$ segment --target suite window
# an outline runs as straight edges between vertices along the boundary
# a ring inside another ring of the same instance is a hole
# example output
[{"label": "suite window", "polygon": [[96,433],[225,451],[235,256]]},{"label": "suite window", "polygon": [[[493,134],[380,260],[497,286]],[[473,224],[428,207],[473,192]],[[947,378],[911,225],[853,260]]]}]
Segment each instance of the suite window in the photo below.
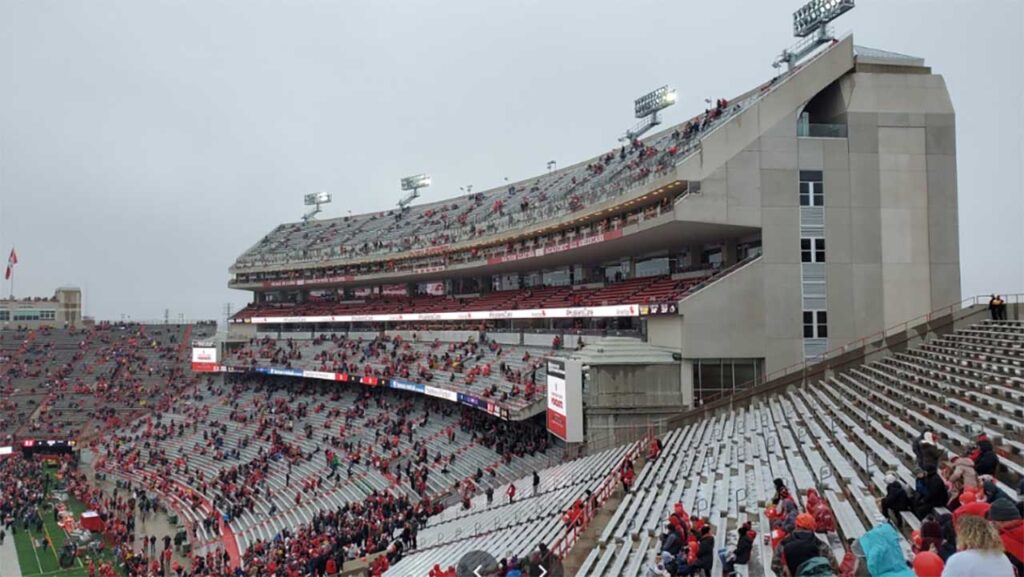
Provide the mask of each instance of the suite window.
[{"label": "suite window", "polygon": [[800,182],[799,186],[800,200],[800,206],[824,206],[824,195],[822,171],[800,171]]},{"label": "suite window", "polygon": [[820,263],[825,262],[825,238],[801,238],[801,262],[806,263]]},{"label": "suite window", "polygon": [[827,321],[827,311],[803,311],[803,328],[804,338],[808,339],[819,338],[828,338]]}]

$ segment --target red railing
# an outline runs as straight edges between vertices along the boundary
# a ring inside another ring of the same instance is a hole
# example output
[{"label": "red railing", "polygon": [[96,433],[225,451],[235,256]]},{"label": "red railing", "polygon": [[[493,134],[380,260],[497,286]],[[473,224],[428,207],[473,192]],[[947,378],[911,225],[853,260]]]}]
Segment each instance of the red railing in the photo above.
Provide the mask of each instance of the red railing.
[{"label": "red railing", "polygon": [[649,444],[650,437],[634,443],[622,460],[617,464],[609,475],[605,478],[592,495],[591,499],[597,499],[597,506],[591,506],[590,501],[584,505],[584,514],[582,522],[573,523],[548,549],[560,559],[565,558],[588,527],[596,514],[600,506],[607,502],[618,485],[619,475],[623,465],[628,461],[635,461],[643,448]]}]

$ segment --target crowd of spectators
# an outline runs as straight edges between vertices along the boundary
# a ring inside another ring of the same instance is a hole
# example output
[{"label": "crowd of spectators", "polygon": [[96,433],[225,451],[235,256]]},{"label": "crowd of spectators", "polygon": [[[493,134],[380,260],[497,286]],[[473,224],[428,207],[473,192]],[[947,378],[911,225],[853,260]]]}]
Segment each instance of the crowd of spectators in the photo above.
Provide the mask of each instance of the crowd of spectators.
[{"label": "crowd of spectators", "polygon": [[719,98],[713,107],[677,126],[643,140],[637,139],[590,160],[525,181],[509,184],[482,192],[467,190],[464,196],[440,202],[342,218],[280,225],[237,260],[234,266],[241,270],[266,264],[293,263],[373,256],[392,256],[396,253],[422,251],[425,255],[455,243],[488,237],[506,230],[540,222],[588,207],[618,196],[637,183],[671,168],[680,156],[693,149],[702,133],[744,107]]},{"label": "crowd of spectators", "polygon": [[335,333],[319,335],[310,340],[287,339],[279,340],[268,337],[250,339],[248,345],[233,352],[232,356],[241,365],[253,368],[263,364],[291,368],[303,368],[383,379],[398,378],[441,387],[458,387],[468,389],[483,384],[481,393],[484,398],[499,400],[520,399],[528,403],[540,398],[544,392],[543,379],[544,358],[537,351],[506,346],[487,338],[484,332],[463,342],[442,342],[436,339],[428,343],[417,342],[415,333],[412,339],[405,339],[398,335],[379,335],[372,338],[352,338]]},{"label": "crowd of spectators", "polygon": [[[371,556],[374,570],[379,572],[416,546],[415,535],[427,518],[464,497],[467,486],[475,493],[497,484],[495,469],[481,470],[462,480],[444,474],[454,462],[459,447],[467,442],[489,448],[503,466],[527,455],[540,455],[549,450],[546,432],[536,423],[502,422],[479,411],[428,398],[382,389],[353,388],[360,391],[353,402],[333,387],[282,384],[280,379],[238,376],[222,387],[211,383],[179,396],[176,417],[170,420],[158,412],[117,431],[98,446],[101,470],[148,471],[153,492],[171,496],[200,510],[207,501],[217,514],[209,516],[207,529],[216,534],[221,518],[230,526],[243,515],[266,513],[267,507],[258,507],[279,490],[267,480],[283,473],[285,487],[293,486],[296,506],[307,500],[319,510],[308,524],[281,530],[271,539],[255,539],[242,554],[250,576],[323,574],[329,568],[341,568],[346,562]],[[324,491],[368,467],[390,478],[391,488],[371,491],[365,498],[333,509],[320,499]],[[453,423],[443,430],[453,451],[447,454],[430,450],[418,430],[432,418]],[[308,478],[291,476],[292,465],[323,462],[323,474]],[[215,474],[191,464],[188,453],[211,457],[219,464]],[[428,478],[441,474],[449,488],[440,494],[428,490]],[[247,434],[237,442],[225,442],[228,427],[246,427]],[[232,409],[227,421],[211,416],[210,406],[226,405]],[[305,419],[313,413],[325,416],[323,432]],[[348,438],[357,429],[374,440],[372,444]],[[255,457],[243,457],[241,451],[250,445],[260,447]],[[302,438],[317,446],[312,452]],[[274,504],[268,514],[279,514]]]},{"label": "crowd of spectators", "polygon": [[101,323],[89,328],[43,328],[22,332],[0,331],[0,338],[19,342],[0,371],[0,391],[4,400],[0,405],[1,431],[11,435],[16,432],[43,437],[74,438],[120,422],[150,405],[168,402],[180,387],[187,386],[192,377],[186,372],[187,343],[182,342],[187,327]]}]

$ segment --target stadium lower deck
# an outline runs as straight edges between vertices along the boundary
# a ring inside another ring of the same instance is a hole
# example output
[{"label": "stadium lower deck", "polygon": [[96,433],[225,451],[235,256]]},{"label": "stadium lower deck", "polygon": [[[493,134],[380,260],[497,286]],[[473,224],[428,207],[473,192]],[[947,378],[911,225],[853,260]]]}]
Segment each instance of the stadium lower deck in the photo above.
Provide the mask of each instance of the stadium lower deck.
[{"label": "stadium lower deck", "polygon": [[[300,568],[323,565],[328,557],[395,576],[427,576],[436,563],[443,569],[471,550],[486,550],[499,559],[526,558],[542,544],[566,559],[568,573],[587,577],[643,575],[661,548],[662,532],[677,505],[712,528],[715,550],[735,547],[738,527],[749,522],[758,534],[745,574],[770,576],[773,551],[760,537],[771,534],[775,522],[764,515],[779,478],[803,511],[811,489],[821,495],[834,517],[836,526],[817,535],[841,560],[849,543],[883,522],[898,525],[901,549],[911,558],[914,531],[926,520],[908,511],[883,517],[880,504],[891,476],[912,488],[920,470],[912,444],[924,430],[936,433],[943,467],[950,453],[969,454],[981,433],[993,442],[1000,463],[987,489],[1018,502],[1024,473],[1024,322],[985,321],[924,342],[915,348],[832,375],[820,382],[754,396],[748,405],[723,410],[661,435],[658,458],[646,458],[650,438],[570,461],[536,422],[504,423],[484,413],[420,395],[354,384],[312,383],[286,377],[242,375],[195,380],[181,375],[184,363],[171,346],[191,332],[188,328],[103,329],[81,334],[54,330],[2,335],[9,359],[5,377],[5,429],[36,434],[68,434],[86,429],[75,407],[94,407],[112,398],[152,401],[155,408],[100,435],[91,448],[99,472],[161,497],[187,528],[194,553],[228,552],[229,560],[259,574],[271,561]],[[64,394],[39,395],[47,411],[30,410],[31,380],[60,373]],[[172,398],[154,395],[140,375],[160,384],[185,379]],[[129,352],[133,378],[121,381],[116,369],[119,346]],[[629,466],[635,466],[635,479],[626,493],[620,482]],[[952,501],[936,508],[954,507],[959,486],[952,484]],[[710,574],[720,575],[721,561],[715,555]],[[87,387],[90,378],[107,383],[107,388]]]}]

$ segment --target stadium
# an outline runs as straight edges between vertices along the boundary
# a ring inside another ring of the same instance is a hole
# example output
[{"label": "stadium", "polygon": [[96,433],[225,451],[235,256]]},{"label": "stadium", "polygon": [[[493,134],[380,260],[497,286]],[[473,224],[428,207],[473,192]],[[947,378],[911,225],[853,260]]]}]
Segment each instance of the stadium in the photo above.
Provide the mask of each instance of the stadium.
[{"label": "stadium", "polygon": [[[429,174],[402,178],[403,199],[391,210],[320,218],[323,207],[339,200],[324,192],[306,195],[306,216],[274,227],[228,264],[228,288],[247,294],[249,305],[217,323],[88,322],[81,314],[81,292],[62,287],[52,299],[2,302],[0,340],[0,528],[0,577],[371,575],[375,577],[535,576],[628,577],[691,575],[746,577],[1024,575],[1024,323],[1019,296],[961,295],[956,116],[944,78],[920,57],[856,44],[852,34],[835,36],[829,24],[854,7],[854,0],[813,0],[792,15],[796,43],[777,58],[773,74],[743,93],[721,95],[681,122],[662,122],[676,92],[666,85],[635,100],[636,125],[604,153],[494,188],[418,204]],[[982,552],[971,530],[999,543]]]}]

